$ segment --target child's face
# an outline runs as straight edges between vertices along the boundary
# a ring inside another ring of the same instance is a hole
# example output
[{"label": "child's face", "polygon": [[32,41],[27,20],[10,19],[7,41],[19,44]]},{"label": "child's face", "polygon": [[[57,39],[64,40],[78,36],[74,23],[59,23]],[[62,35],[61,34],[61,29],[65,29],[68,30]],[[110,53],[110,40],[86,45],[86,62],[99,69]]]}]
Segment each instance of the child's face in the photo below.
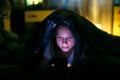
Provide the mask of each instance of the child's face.
[{"label": "child's face", "polygon": [[68,52],[72,50],[75,44],[75,41],[72,34],[70,30],[62,26],[61,26],[57,29],[56,42],[57,44],[60,49],[64,52]]}]

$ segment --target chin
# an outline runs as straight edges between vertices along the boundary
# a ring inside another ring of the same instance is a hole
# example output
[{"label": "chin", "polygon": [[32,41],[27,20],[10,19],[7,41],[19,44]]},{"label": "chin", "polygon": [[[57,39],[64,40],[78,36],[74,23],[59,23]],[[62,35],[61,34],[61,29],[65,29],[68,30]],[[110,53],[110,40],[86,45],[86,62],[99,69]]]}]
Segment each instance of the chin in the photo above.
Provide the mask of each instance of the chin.
[{"label": "chin", "polygon": [[61,50],[64,52],[69,52],[69,50]]}]

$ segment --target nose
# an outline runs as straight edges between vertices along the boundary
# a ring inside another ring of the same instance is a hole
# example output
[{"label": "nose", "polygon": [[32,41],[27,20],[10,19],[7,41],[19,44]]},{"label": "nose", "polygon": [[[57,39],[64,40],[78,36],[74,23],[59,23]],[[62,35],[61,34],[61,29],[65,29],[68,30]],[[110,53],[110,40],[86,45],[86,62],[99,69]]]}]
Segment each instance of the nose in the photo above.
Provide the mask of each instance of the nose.
[{"label": "nose", "polygon": [[69,41],[65,38],[63,38],[62,43],[63,44],[67,44],[68,42]]}]

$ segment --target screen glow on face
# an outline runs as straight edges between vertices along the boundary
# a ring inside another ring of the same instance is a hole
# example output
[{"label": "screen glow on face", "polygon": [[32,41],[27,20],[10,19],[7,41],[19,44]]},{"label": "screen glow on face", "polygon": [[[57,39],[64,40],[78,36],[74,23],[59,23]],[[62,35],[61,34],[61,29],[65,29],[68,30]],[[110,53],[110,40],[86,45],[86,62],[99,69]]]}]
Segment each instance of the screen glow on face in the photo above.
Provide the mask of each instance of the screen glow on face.
[{"label": "screen glow on face", "polygon": [[61,26],[57,29],[56,42],[58,46],[61,50],[62,51],[64,52],[68,52],[72,50],[75,44],[74,38],[71,31],[65,27],[63,26]]}]

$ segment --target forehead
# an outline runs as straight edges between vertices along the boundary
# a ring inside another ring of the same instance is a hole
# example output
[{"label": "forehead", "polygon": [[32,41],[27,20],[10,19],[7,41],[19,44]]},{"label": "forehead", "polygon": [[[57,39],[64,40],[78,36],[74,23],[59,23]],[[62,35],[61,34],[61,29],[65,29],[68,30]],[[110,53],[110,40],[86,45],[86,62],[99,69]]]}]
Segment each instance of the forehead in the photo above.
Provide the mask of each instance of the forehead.
[{"label": "forehead", "polygon": [[73,36],[72,32],[66,27],[62,26],[58,28],[56,34],[58,36],[65,36],[63,37],[68,36],[66,37],[70,36]]},{"label": "forehead", "polygon": [[61,26],[61,25],[57,28],[56,32],[58,33],[59,32],[70,32],[71,34],[71,31],[65,26]]}]

